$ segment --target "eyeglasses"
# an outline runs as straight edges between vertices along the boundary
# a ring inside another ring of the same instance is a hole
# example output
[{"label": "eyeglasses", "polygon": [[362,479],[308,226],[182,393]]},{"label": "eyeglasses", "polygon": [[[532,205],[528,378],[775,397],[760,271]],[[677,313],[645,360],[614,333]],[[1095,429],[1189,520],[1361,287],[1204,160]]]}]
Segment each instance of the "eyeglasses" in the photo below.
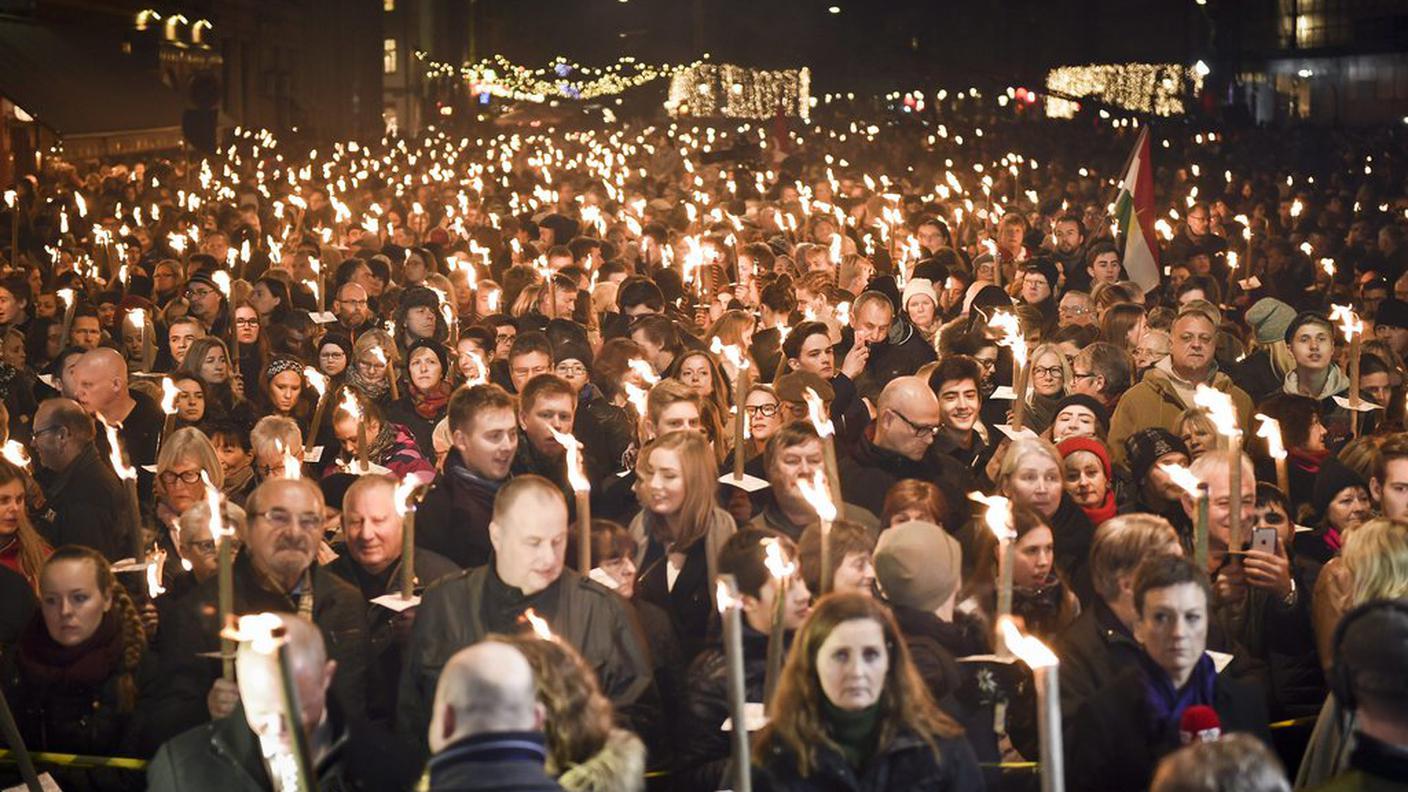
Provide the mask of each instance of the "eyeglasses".
[{"label": "eyeglasses", "polygon": [[1062,377],[1064,371],[1061,366],[1052,366],[1050,367],[1033,367],[1032,372],[1037,376],[1041,376],[1053,378]]},{"label": "eyeglasses", "polygon": [[771,404],[751,405],[745,405],[744,410],[746,415],[750,416],[773,417],[779,412],[781,406],[777,403],[769,403]]},{"label": "eyeglasses", "polygon": [[567,364],[563,365],[558,365],[555,370],[558,375],[566,377],[572,377],[583,376],[587,373],[587,369],[582,364]]},{"label": "eyeglasses", "polygon": [[1073,379],[1078,381],[1083,379],[1096,377],[1097,375],[1093,373],[1073,371]]},{"label": "eyeglasses", "polygon": [[185,294],[188,298],[199,299],[204,299],[215,293],[213,290],[207,289],[187,289]]},{"label": "eyeglasses", "polygon": [[197,470],[193,470],[184,472],[166,471],[161,473],[159,477],[163,483],[169,486],[179,481],[186,484],[195,484],[201,480],[201,471]]},{"label": "eyeglasses", "polygon": [[[184,548],[191,552],[206,556],[210,556],[215,554],[218,548],[218,543],[213,540],[199,540],[190,542],[182,542]],[[237,540],[231,538],[224,540],[232,543],[232,549],[237,551],[242,544]]]},{"label": "eyeglasses", "polygon": [[260,324],[258,318],[237,318],[234,324],[238,327],[249,327],[251,326],[256,327]]},{"label": "eyeglasses", "polygon": [[[254,516],[267,520],[270,524],[279,529],[286,529],[292,527],[296,516],[287,510],[280,508],[274,508],[261,512],[255,512]],[[299,529],[310,532],[321,529],[325,520],[321,514],[309,512],[297,515],[296,519]]]},{"label": "eyeglasses", "polygon": [[320,353],[320,358],[325,359],[337,359],[346,357],[346,353],[339,349],[340,350],[326,351]]},{"label": "eyeglasses", "polygon": [[1086,306],[1078,306],[1058,305],[1058,314],[1073,315],[1077,316],[1090,313],[1090,308]]},{"label": "eyeglasses", "polygon": [[898,417],[909,426],[917,438],[930,437],[936,437],[942,428],[942,425],[925,425],[916,423],[898,411],[890,408],[891,413]]},{"label": "eyeglasses", "polygon": [[54,426],[49,426],[41,428],[35,427],[30,434],[33,439],[37,439],[45,433],[53,431],[57,431],[64,428],[64,427],[56,425]]},{"label": "eyeglasses", "polygon": [[990,359],[978,357],[973,359],[985,370],[990,370],[994,369],[997,363],[996,359]]},{"label": "eyeglasses", "polygon": [[367,300],[347,300],[339,299],[334,301],[340,305],[344,305],[350,307],[365,307],[369,304]]}]

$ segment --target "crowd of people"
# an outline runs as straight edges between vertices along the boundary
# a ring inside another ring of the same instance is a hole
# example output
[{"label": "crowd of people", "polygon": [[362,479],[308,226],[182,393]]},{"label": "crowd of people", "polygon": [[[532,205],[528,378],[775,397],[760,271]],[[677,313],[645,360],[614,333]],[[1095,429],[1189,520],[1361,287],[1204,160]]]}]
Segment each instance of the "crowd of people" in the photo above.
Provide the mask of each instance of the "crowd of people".
[{"label": "crowd of people", "polygon": [[[239,130],[216,157],[67,164],[55,159],[6,198],[0,302],[0,584],[0,683],[29,751],[148,759],[146,774],[113,767],[52,767],[64,789],[290,789],[277,747],[302,746],[318,789],[722,789],[1034,789],[1033,761],[1078,790],[1380,789],[1408,778],[1408,386],[1408,177],[1401,131],[1158,127],[1152,131],[1161,280],[1129,281],[1110,206],[1138,121],[1049,121],[963,114],[869,126],[657,123],[546,131],[483,130],[291,150],[269,134]],[[1064,757],[1042,756],[1036,680],[997,637],[1006,618],[1058,656]],[[226,614],[277,613],[299,716],[281,727],[279,669],[222,630]],[[733,649],[742,653],[745,713],[730,702]],[[742,641],[729,647],[720,612],[740,609]],[[1011,508],[1008,536],[988,528],[998,503]],[[751,732],[746,768],[731,736]],[[1207,398],[1226,397],[1236,432]],[[1185,488],[1179,465],[1207,489]]]}]

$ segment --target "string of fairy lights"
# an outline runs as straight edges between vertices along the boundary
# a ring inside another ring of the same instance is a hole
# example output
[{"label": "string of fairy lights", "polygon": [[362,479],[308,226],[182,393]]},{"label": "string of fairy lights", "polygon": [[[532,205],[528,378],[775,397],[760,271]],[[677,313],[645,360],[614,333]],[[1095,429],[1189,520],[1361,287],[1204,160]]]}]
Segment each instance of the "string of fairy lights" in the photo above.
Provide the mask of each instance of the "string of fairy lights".
[{"label": "string of fairy lights", "polygon": [[1181,115],[1186,111],[1184,99],[1190,88],[1194,95],[1201,91],[1205,69],[1173,63],[1125,63],[1059,67],[1049,72],[1046,81],[1047,90],[1061,96],[1048,96],[1046,100],[1046,116],[1057,118],[1071,118],[1078,111],[1078,103],[1063,96],[1097,98],[1110,105],[1134,112],[1164,116]]}]

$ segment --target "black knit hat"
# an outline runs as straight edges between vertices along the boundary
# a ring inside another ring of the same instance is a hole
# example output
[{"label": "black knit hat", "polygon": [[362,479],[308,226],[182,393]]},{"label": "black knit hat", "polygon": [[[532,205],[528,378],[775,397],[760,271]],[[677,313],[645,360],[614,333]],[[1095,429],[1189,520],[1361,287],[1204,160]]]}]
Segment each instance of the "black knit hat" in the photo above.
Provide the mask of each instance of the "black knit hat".
[{"label": "black knit hat", "polygon": [[1186,443],[1180,438],[1165,429],[1158,427],[1150,427],[1135,431],[1125,441],[1126,454],[1135,481],[1142,480],[1158,460],[1168,454],[1176,452],[1190,456]]},{"label": "black knit hat", "polygon": [[1320,324],[1330,328],[1332,336],[1334,332],[1334,325],[1325,313],[1316,311],[1303,311],[1297,314],[1287,327],[1284,336],[1285,342],[1289,344],[1300,327],[1312,323]]},{"label": "black knit hat", "polygon": [[1100,426],[1102,435],[1108,433],[1110,420],[1108,411],[1102,403],[1090,395],[1077,393],[1068,395],[1059,401],[1052,413],[1053,417],[1060,414],[1065,407],[1075,405],[1085,407],[1093,413]]},{"label": "black knit hat", "polygon": [[1025,263],[1023,269],[1029,278],[1033,274],[1041,276],[1047,283],[1049,290],[1053,293],[1057,291],[1059,275],[1055,263],[1046,258],[1036,258]]},{"label": "black knit hat", "polygon": [[442,375],[447,374],[449,370],[448,353],[446,348],[442,343],[429,338],[420,338],[408,345],[405,358],[408,363],[416,351],[423,348],[428,349],[434,353],[442,367]]},{"label": "black knit hat", "polygon": [[1380,303],[1375,316],[1375,322],[1376,326],[1400,328],[1408,328],[1408,302],[1403,301],[1396,298],[1387,298]]},{"label": "black knit hat", "polygon": [[1321,464],[1315,479],[1312,496],[1312,505],[1317,515],[1324,515],[1331,502],[1344,490],[1351,487],[1362,487],[1367,493],[1368,485],[1360,475],[1346,466],[1334,456],[1328,456]]},{"label": "black knit hat", "polygon": [[591,347],[584,328],[580,325],[567,319],[552,319],[548,324],[545,331],[553,351],[554,365],[570,359],[576,359],[589,369],[593,365],[593,356]]},{"label": "black knit hat", "polygon": [[439,296],[432,289],[422,286],[414,286],[404,290],[401,294],[399,304],[399,309],[402,315],[414,307],[429,307],[438,312],[440,303]]}]

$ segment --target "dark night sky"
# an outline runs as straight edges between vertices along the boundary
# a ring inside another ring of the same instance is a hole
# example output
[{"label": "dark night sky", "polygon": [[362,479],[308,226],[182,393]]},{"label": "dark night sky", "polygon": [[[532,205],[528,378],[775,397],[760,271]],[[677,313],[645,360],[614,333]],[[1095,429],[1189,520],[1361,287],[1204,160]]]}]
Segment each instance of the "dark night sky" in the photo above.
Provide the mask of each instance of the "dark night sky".
[{"label": "dark night sky", "polygon": [[[478,0],[482,29],[479,52],[498,51],[523,64],[538,64],[560,54],[597,66],[628,53],[649,62],[677,62],[697,54],[696,40],[718,61],[762,67],[812,66],[820,89],[903,87],[924,78],[929,84],[1012,83],[1035,80],[1054,64],[1090,62],[1211,59],[1206,44],[1209,22],[1191,0],[986,0],[973,3],[948,0],[628,0],[546,0],[542,2]],[[827,12],[831,4],[841,8],[839,15]]]}]

